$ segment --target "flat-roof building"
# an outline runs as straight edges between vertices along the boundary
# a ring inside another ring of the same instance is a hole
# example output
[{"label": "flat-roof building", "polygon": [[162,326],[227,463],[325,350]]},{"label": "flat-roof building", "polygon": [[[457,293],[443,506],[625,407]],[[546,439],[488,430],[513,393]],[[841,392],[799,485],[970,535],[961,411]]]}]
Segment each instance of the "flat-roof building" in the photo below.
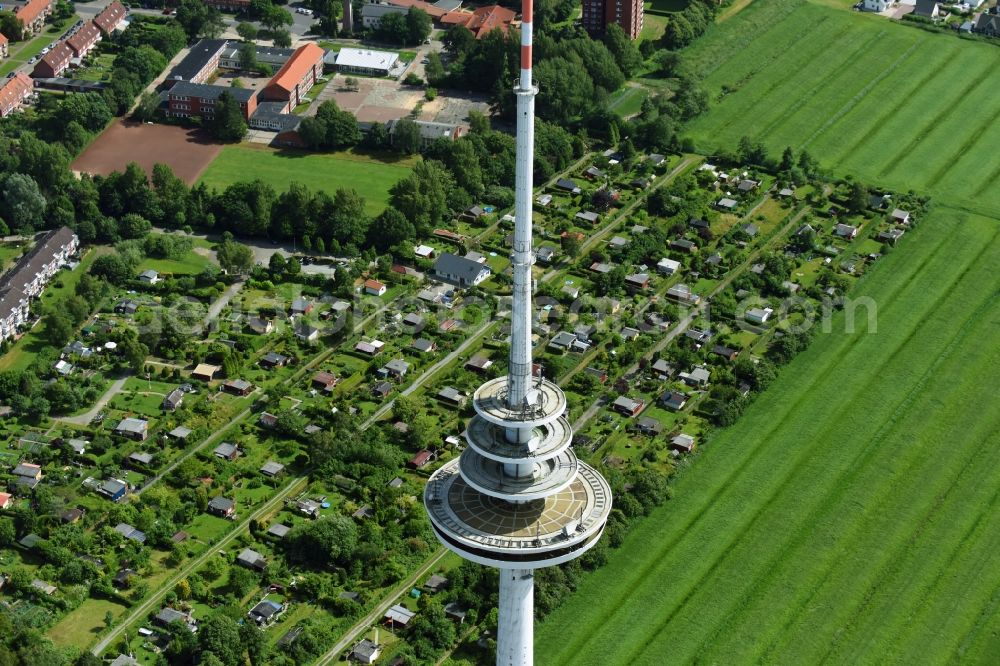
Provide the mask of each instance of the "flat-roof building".
[{"label": "flat-roof building", "polygon": [[346,73],[357,73],[371,75],[388,75],[392,69],[396,67],[399,61],[399,56],[396,52],[351,48],[341,48],[336,57],[336,65],[339,72]]}]

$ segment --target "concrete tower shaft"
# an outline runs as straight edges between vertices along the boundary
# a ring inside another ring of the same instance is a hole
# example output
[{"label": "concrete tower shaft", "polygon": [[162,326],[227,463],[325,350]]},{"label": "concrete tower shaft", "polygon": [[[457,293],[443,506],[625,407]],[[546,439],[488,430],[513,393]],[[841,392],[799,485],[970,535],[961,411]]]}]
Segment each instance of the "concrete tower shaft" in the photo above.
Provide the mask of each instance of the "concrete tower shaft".
[{"label": "concrete tower shaft", "polygon": [[571,447],[573,430],[566,416],[566,396],[554,382],[533,376],[531,337],[534,252],[532,246],[532,193],[534,125],[534,99],[538,91],[532,80],[532,0],[522,0],[521,67],[515,91],[517,121],[515,191],[515,225],[512,261],[511,338],[508,375],[485,382],[473,395],[475,413],[465,433],[469,445],[458,458],[445,463],[429,478],[423,500],[435,534],[442,544],[466,559],[500,569],[497,666],[530,666],[533,662],[533,569],[556,565],[579,557],[599,540],[611,510],[611,492],[607,481],[594,469],[578,460]]}]

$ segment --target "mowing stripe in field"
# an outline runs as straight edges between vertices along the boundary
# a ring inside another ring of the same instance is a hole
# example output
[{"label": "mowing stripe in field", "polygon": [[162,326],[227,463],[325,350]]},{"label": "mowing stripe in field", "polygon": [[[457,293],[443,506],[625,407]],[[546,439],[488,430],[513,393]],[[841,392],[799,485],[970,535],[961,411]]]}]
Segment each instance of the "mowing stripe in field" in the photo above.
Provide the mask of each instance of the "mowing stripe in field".
[{"label": "mowing stripe in field", "polygon": [[[789,51],[797,51],[801,45],[814,41],[825,33],[827,17],[817,21],[811,17],[802,13],[791,13],[759,30],[748,31],[749,42],[741,50],[732,50],[727,54],[713,53],[708,63],[699,68],[704,74],[703,84],[711,88],[720,87],[725,83],[736,89],[750,81],[763,69],[787,57]],[[781,35],[790,32],[796,36],[789,42],[784,40]]]},{"label": "mowing stripe in field", "polygon": [[[802,136],[808,136],[809,129],[817,127],[817,119],[832,114],[830,91],[836,91],[836,100],[848,95],[852,96],[881,71],[871,67],[868,57],[885,64],[883,73],[889,71],[901,60],[905,60],[911,51],[912,45],[908,45],[891,33],[877,32],[871,34],[870,38],[856,50],[842,53],[845,57],[824,77],[810,80],[815,82],[810,88],[797,91],[798,97],[792,100],[787,110],[775,116],[767,124],[759,123],[756,131],[763,135],[770,136],[775,143],[791,140],[796,148],[801,148]],[[797,124],[789,121],[799,119]]]},{"label": "mowing stripe in field", "polygon": [[[937,496],[934,488],[937,481],[951,483],[958,478],[967,459],[980,450],[981,438],[950,434],[969,419],[969,398],[989,375],[975,374],[976,381],[954,381],[955,387],[940,378],[945,371],[932,363],[924,372],[924,382],[933,371],[934,390],[923,393],[916,409],[898,414],[902,434],[887,438],[885,460],[873,470],[859,469],[851,483],[878,488],[881,496],[860,503],[860,515],[849,515],[850,506],[839,507],[838,550],[829,553],[823,567],[813,579],[817,582],[805,598],[785,599],[783,613],[795,620],[775,633],[780,640],[775,649],[782,654],[793,654],[804,663],[815,663],[860,611],[849,599],[865,599],[865,589],[889,574],[885,569],[900,553],[891,546],[906,538],[906,531],[919,528],[926,519],[912,513]],[[952,336],[954,313],[942,308],[936,316],[937,325],[921,319],[921,326],[942,338],[948,338],[948,344],[936,358],[937,362],[958,351],[958,358],[951,357],[955,378],[962,377],[962,351],[956,341],[969,345],[965,329]],[[949,440],[949,460],[938,467],[930,465],[920,473],[905,466],[904,461],[920,452],[916,462],[930,463],[942,437]],[[939,348],[928,343],[925,336],[916,336],[908,346],[907,364],[919,364],[921,354],[933,355]],[[966,287],[954,290],[962,294],[983,287],[983,272],[965,278]],[[911,483],[918,478],[921,483],[907,493],[894,487],[883,488],[887,478],[890,485]],[[968,323],[975,321],[979,308],[966,311]],[[809,561],[809,568],[815,568],[814,562],[796,556],[795,562]],[[901,495],[906,497],[897,507],[892,505]],[[825,612],[806,612],[806,609],[819,609]],[[761,658],[766,660],[774,655],[766,653]],[[922,389],[919,380],[913,388]],[[993,298],[986,289],[986,300]],[[896,444],[907,448],[894,449]]]},{"label": "mowing stripe in field", "polygon": [[[1000,190],[990,185],[1000,176],[994,143],[984,137],[997,125],[993,119],[1000,104],[1000,88],[994,82],[1000,56],[990,45],[919,30],[877,17],[834,9],[804,0],[778,0],[754,3],[727,22],[713,26],[685,55],[691,70],[710,75],[703,81],[714,104],[688,127],[689,135],[707,152],[731,149],[742,135],[763,141],[773,155],[788,146],[808,149],[824,166],[840,174],[851,174],[880,187],[921,190],[949,206],[992,216],[1000,207]],[[967,168],[957,176],[951,167],[961,161]],[[858,53],[859,44],[869,47]]]},{"label": "mowing stripe in field", "polygon": [[989,188],[995,189],[1000,176],[1000,159],[997,159],[997,148],[1000,144],[1000,103],[991,122],[988,118],[985,124],[970,134],[969,138],[941,169],[935,175],[935,185],[942,190],[959,192],[973,199],[982,195]]},{"label": "mowing stripe in field", "polygon": [[[891,177],[902,172],[903,176],[913,180],[926,174],[926,170],[907,170],[906,165],[916,160],[919,164],[928,151],[939,152],[941,147],[950,147],[955,141],[954,134],[957,128],[968,122],[969,112],[986,110],[981,103],[983,91],[996,87],[996,82],[991,76],[1000,66],[1000,55],[993,59],[981,62],[981,67],[963,74],[971,80],[962,90],[953,91],[951,96],[936,115],[927,119],[910,142],[888,158],[878,175]],[[921,179],[916,182],[920,185],[925,184]]]},{"label": "mowing stripe in field", "polygon": [[895,105],[896,113],[878,128],[877,132],[868,137],[868,141],[846,157],[843,164],[847,169],[857,168],[874,175],[886,170],[892,165],[892,160],[906,155],[915,143],[919,134],[932,125],[927,121],[940,122],[934,118],[949,111],[949,105],[955,102],[955,80],[963,81],[962,87],[975,87],[978,82],[964,78],[970,67],[976,67],[981,63],[972,52],[961,50],[951,59],[947,68],[901,104]]},{"label": "mowing stripe in field", "polygon": [[[943,46],[942,59],[933,67],[929,67],[923,58],[912,58],[909,63],[914,72],[908,68],[899,71],[881,87],[842,118],[832,129],[840,131],[828,132],[822,141],[815,142],[812,149],[834,163],[842,162],[862,147],[869,144],[874,136],[887,121],[898,114],[898,109],[895,105],[887,104],[885,100],[907,100],[935,79],[947,75],[948,68],[958,68],[952,57],[961,47],[957,40]],[[865,126],[869,129],[852,141],[845,141],[843,137],[853,135],[852,128]]]},{"label": "mowing stripe in field", "polygon": [[[822,336],[828,353],[823,356],[814,351],[818,345],[801,354],[797,363],[807,364],[810,370],[804,380],[808,386],[799,385],[788,395],[776,395],[774,388],[768,394],[773,403],[771,413],[766,414],[762,424],[767,431],[761,439],[763,443],[754,447],[744,446],[726,451],[724,456],[718,446],[709,447],[702,454],[701,464],[711,469],[699,479],[698,491],[705,500],[700,503],[674,503],[669,516],[665,515],[659,520],[651,520],[636,530],[645,534],[634,538],[640,542],[646,538],[660,546],[655,552],[655,557],[648,557],[649,551],[623,548],[616,553],[616,561],[635,560],[618,568],[609,576],[607,588],[600,591],[602,614],[637,607],[632,602],[633,589],[651,577],[653,570],[675,544],[688,536],[696,523],[704,518],[737,479],[772,443],[773,428],[795,413],[806,402],[809,390],[823,384],[838,385],[851,377],[839,360],[856,343],[853,336]],[[889,273],[887,264],[882,265],[880,298],[889,304],[882,312],[901,306],[900,292],[914,286],[918,277],[939,268],[931,263],[950,239],[949,229],[944,226],[924,225],[920,246],[910,245],[908,251],[910,262],[901,264]],[[584,653],[583,645],[589,637],[582,634],[573,641],[561,640],[562,656],[567,657]],[[611,569],[604,568],[594,574],[595,578],[603,577]],[[755,411],[749,411],[741,423],[749,423]],[[890,257],[889,266],[902,263]],[[679,483],[690,482],[686,476]],[[659,526],[650,534],[654,524]]]},{"label": "mowing stripe in field", "polygon": [[[722,613],[715,633],[702,642],[698,655],[710,662],[721,653],[730,661],[768,660],[769,656],[740,654],[738,650],[750,650],[764,640],[759,628],[778,619],[773,609],[780,608],[785,615],[816,617],[801,610],[805,604],[811,609],[821,605],[809,600],[799,603],[778,582],[791,576],[788,567],[795,567],[795,577],[824,582],[830,575],[830,568],[853,575],[851,566],[844,565],[848,556],[863,560],[873,555],[864,549],[871,544],[866,522],[873,510],[879,516],[898,492],[898,484],[916,473],[908,468],[927,462],[937,443],[920,442],[921,415],[930,414],[943,397],[941,391],[924,392],[921,385],[939,367],[931,364],[901,402],[892,404],[890,410],[865,409],[871,395],[879,395],[882,387],[906,380],[913,368],[919,368],[922,355],[929,352],[932,344],[921,335],[929,325],[923,317],[914,337],[903,345],[901,353],[891,354],[892,367],[873,369],[882,384],[854,393],[856,397],[846,410],[827,418],[827,428],[811,437],[839,443],[828,447],[810,459],[810,466],[824,471],[823,492],[818,495],[817,475],[803,475],[795,481],[797,496],[774,502],[780,506],[796,505],[795,538],[775,548],[773,542],[794,522],[779,511],[772,524],[753,527],[756,542],[745,543],[743,563],[727,568],[739,576],[731,582],[734,589],[746,584],[747,577],[756,579],[735,604]],[[948,388],[956,407],[968,402],[968,393],[975,388],[971,380]],[[703,593],[716,596],[708,613],[715,612],[719,596],[729,592],[726,581],[712,580]],[[840,424],[860,412],[865,415],[849,435]],[[883,439],[921,444],[898,449],[892,446],[878,446]],[[957,336],[951,336],[945,346],[953,355]],[[884,419],[880,430],[867,425],[877,417]],[[947,336],[948,328],[944,326],[934,330]],[[887,475],[892,483],[878,483]],[[836,547],[829,547],[834,534]],[[771,559],[762,555],[773,550]],[[809,587],[800,583],[799,591]],[[875,540],[876,550],[883,546]],[[936,318],[948,316],[941,312]]]},{"label": "mowing stripe in field", "polygon": [[732,79],[735,73],[737,81],[746,78],[745,74],[758,67],[760,62],[780,57],[789,46],[784,35],[793,34],[793,46],[808,38],[829,19],[829,15],[814,17],[798,10],[803,6],[798,0],[779,0],[774,2],[753,4],[751,11],[745,13],[739,18],[743,28],[738,31],[724,30],[717,25],[709,26],[708,33],[723,31],[717,44],[699,40],[686,49],[687,58],[697,71],[697,75],[711,85],[721,83],[713,78],[720,73],[727,79]]},{"label": "mowing stripe in field", "polygon": [[[638,600],[633,596],[644,580],[665,580],[670,576],[661,570],[671,549],[694,533],[694,528],[711,511],[715,511],[743,473],[766,453],[772,441],[771,437],[784,421],[804,404],[809,389],[821,384],[839,384],[842,379],[833,374],[843,367],[839,359],[847,353],[854,341],[850,336],[839,336],[826,339],[837,350],[810,367],[816,373],[807,377],[808,389],[782,398],[775,398],[777,414],[762,426],[770,429],[760,439],[764,444],[727,451],[730,458],[719,460],[714,446],[703,453],[702,465],[716,465],[698,490],[705,499],[701,504],[674,504],[672,515],[651,519],[638,529],[648,528],[635,540],[648,541],[641,550],[623,548],[615,553],[615,561],[624,563],[609,573],[605,584],[584,606],[591,609],[590,604],[600,604],[602,614],[636,613],[644,616],[635,620],[636,624],[649,622],[641,609],[657,607],[655,601]],[[927,229],[935,238],[926,245],[922,261],[917,259],[894,274],[897,278],[883,293],[891,308],[901,301],[895,297],[899,291],[914,284],[914,278],[923,272],[935,254],[934,250],[948,241],[944,229]],[[591,652],[586,645],[589,639],[599,643],[600,639],[585,633],[570,642],[563,635],[559,644],[560,652],[546,660],[555,663],[571,663],[585,654],[603,654],[598,650]],[[598,578],[611,569],[606,567],[593,575]],[[651,544],[660,545],[653,556],[649,550]],[[740,498],[730,503],[739,506]],[[556,643],[545,645],[555,650]]]},{"label": "mowing stripe in field", "polygon": [[[790,108],[798,96],[798,91],[808,85],[815,77],[828,75],[842,64],[841,60],[831,61],[823,57],[828,48],[828,36],[824,34],[819,38],[810,41],[792,53],[786,52],[784,58],[769,62],[748,81],[737,90],[726,96],[724,102],[729,112],[724,120],[715,123],[715,141],[733,143],[747,133],[747,125],[756,126],[764,122],[765,112]],[[851,48],[858,49],[869,43],[870,34],[850,31],[850,25],[833,25],[838,31],[835,38],[846,37]]]},{"label": "mowing stripe in field", "polygon": [[921,45],[915,41],[893,61],[892,65],[880,71],[872,78],[865,80],[865,72],[858,72],[854,81],[855,87],[850,89],[857,91],[835,113],[829,114],[830,109],[824,104],[815,109],[815,115],[811,114],[799,120],[807,127],[794,126],[795,136],[801,136],[811,128],[816,126],[816,117],[827,116],[826,120],[818,128],[814,129],[798,147],[802,149],[808,148],[811,143],[867,99],[872,91],[881,87],[882,83],[899,72],[907,72],[911,69],[917,70],[920,64],[916,58],[912,57]]},{"label": "mowing stripe in field", "polygon": [[[883,427],[891,426],[913,392],[869,406],[870,396],[891,395],[891,388],[908,379],[928,350],[925,331],[941,331],[927,326],[928,320],[946,316],[941,309],[951,289],[942,288],[935,302],[924,298],[905,327],[890,332],[894,352],[880,355],[881,364],[869,370],[867,383],[849,392],[841,392],[823,401],[822,410],[809,420],[823,428],[812,428],[807,443],[783,454],[780,460],[760,468],[756,478],[739,479],[748,491],[744,499],[757,509],[743,520],[742,531],[726,531],[729,542],[716,549],[717,559],[690,585],[687,597],[658,624],[653,623],[650,636],[669,637],[670,649],[681,661],[694,657],[682,651],[697,635],[697,628],[717,614],[719,624],[729,624],[720,599],[759,577],[767,577],[783,560],[783,548],[774,548],[792,528],[786,507],[795,506],[798,522],[811,529],[822,510],[845,489],[849,476],[868,465],[867,457],[883,450],[873,445]],[[844,367],[852,368],[859,359],[869,358],[869,347],[886,344],[882,334],[864,338],[844,359]],[[679,561],[700,560],[691,569],[710,559],[697,549],[689,553],[673,553]],[[965,272],[972,264],[972,252],[965,264],[952,263],[948,268],[962,272],[955,279],[965,278]],[[765,500],[756,489],[771,479],[774,490]],[[710,536],[719,526],[710,524],[700,526]],[[650,647],[656,652],[656,638],[650,645],[632,655],[633,659]],[[763,554],[777,550],[771,562]],[[783,467],[787,464],[795,465],[786,474]],[[914,289],[915,301],[923,295]],[[865,414],[863,419],[855,418],[859,412]],[[828,444],[839,439],[835,447]]]},{"label": "mowing stripe in field", "polygon": [[[881,551],[873,528],[893,527],[897,549],[911,519],[941,521],[940,509],[959,505],[969,487],[960,470],[977,476],[994,465],[968,464],[982,435],[971,428],[955,440],[955,457],[936,467],[929,455],[955,427],[996,406],[967,399],[967,393],[997,376],[996,363],[982,357],[997,345],[984,337],[977,308],[989,302],[997,258],[995,221],[948,219],[944,212],[926,220],[918,238],[883,260],[883,265],[865,281],[863,291],[880,299],[880,334],[824,336],[801,355],[733,430],[725,431],[678,481],[676,498],[635,530],[607,566],[590,576],[572,598],[539,627],[538,653],[540,663],[677,663],[695,660],[717,663],[739,663],[755,660],[811,663],[831,646],[830,633],[846,623],[822,622],[830,609],[817,609],[807,600],[827,576],[882,595],[847,554]],[[969,356],[978,369],[970,378],[954,374],[968,345],[981,341],[984,347]],[[865,599],[829,594],[838,615],[856,610]],[[782,627],[814,619],[821,622],[806,634],[781,632]],[[769,635],[783,644],[775,651],[761,655]],[[952,497],[946,490],[956,477],[964,480]],[[973,629],[971,621],[957,630],[957,640]],[[918,493],[916,502],[896,495],[896,491]],[[779,639],[794,635],[795,650]],[[619,646],[610,662],[606,644]],[[925,499],[918,496],[923,486],[930,488]]]},{"label": "mowing stripe in field", "polygon": [[[913,621],[921,608],[930,610],[933,606],[928,600],[956,598],[972,609],[986,606],[985,601],[969,603],[969,590],[945,592],[940,589],[946,581],[955,584],[946,574],[954,570],[972,573],[975,579],[974,587],[989,596],[995,587],[997,571],[954,566],[964,556],[983,548],[988,552],[997,550],[1000,531],[988,531],[989,519],[995,518],[1000,494],[1000,441],[996,436],[1000,420],[989,423],[975,421],[976,415],[956,404],[954,426],[961,434],[962,444],[970,443],[975,452],[962,471],[963,475],[947,492],[936,496],[936,511],[927,527],[904,543],[907,547],[906,553],[892,553],[884,581],[866,597],[866,608],[842,629],[828,656],[839,662],[853,662],[888,645],[901,646],[911,642],[906,632],[907,628],[921,626]],[[942,648],[936,661],[946,661],[953,647],[969,628],[951,629],[935,639],[934,644]],[[947,456],[935,456],[935,450],[925,451],[927,465],[951,462],[953,433],[938,430],[939,435],[949,442]],[[962,428],[971,420],[977,424],[971,432]],[[959,577],[963,586],[971,582],[964,577]],[[942,623],[948,619],[935,617],[933,622]],[[984,574],[994,581],[987,586]],[[992,367],[998,368],[994,357]],[[969,435],[979,435],[974,441]]]}]

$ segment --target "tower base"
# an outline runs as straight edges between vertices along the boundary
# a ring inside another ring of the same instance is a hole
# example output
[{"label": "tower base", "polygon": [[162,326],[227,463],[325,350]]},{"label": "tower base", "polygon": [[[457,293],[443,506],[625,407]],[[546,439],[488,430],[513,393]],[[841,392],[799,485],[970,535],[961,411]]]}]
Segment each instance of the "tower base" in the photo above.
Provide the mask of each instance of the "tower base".
[{"label": "tower base", "polygon": [[500,569],[497,650],[496,666],[531,666],[533,662],[533,594],[534,582],[532,569]]}]

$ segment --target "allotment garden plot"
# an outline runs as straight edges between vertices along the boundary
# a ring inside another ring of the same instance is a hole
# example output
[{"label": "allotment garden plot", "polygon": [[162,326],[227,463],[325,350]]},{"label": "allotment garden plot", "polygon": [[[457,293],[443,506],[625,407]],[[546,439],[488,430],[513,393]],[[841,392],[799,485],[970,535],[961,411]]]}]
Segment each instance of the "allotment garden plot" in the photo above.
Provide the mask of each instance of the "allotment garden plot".
[{"label": "allotment garden plot", "polygon": [[1000,90],[995,81],[1000,61],[1000,52],[992,45],[958,39],[953,35],[934,34],[879,17],[838,10],[800,0],[780,0],[753,4],[732,19],[717,26],[689,51],[690,63],[704,76],[712,108],[692,124],[691,131],[700,148],[710,150],[732,148],[743,135],[762,140],[776,154],[787,146],[808,151],[837,172],[854,175],[874,185],[925,192],[952,205],[989,215],[1000,206],[1000,193],[994,185],[1000,173],[996,153],[1000,140]]},{"label": "allotment garden plot", "polygon": [[1000,227],[996,221],[940,207],[863,281],[853,295],[870,297],[877,307],[877,327],[869,324],[863,307],[851,333],[843,312],[833,318],[832,333],[818,334],[813,346],[796,358],[732,428],[720,432],[675,484],[674,498],[630,533],[623,546],[539,627],[536,648],[540,664],[780,663],[984,663],[996,659],[1000,557],[995,537],[1000,526],[1000,411],[995,398],[1000,385],[1000,306],[994,280],[1000,265]]}]

